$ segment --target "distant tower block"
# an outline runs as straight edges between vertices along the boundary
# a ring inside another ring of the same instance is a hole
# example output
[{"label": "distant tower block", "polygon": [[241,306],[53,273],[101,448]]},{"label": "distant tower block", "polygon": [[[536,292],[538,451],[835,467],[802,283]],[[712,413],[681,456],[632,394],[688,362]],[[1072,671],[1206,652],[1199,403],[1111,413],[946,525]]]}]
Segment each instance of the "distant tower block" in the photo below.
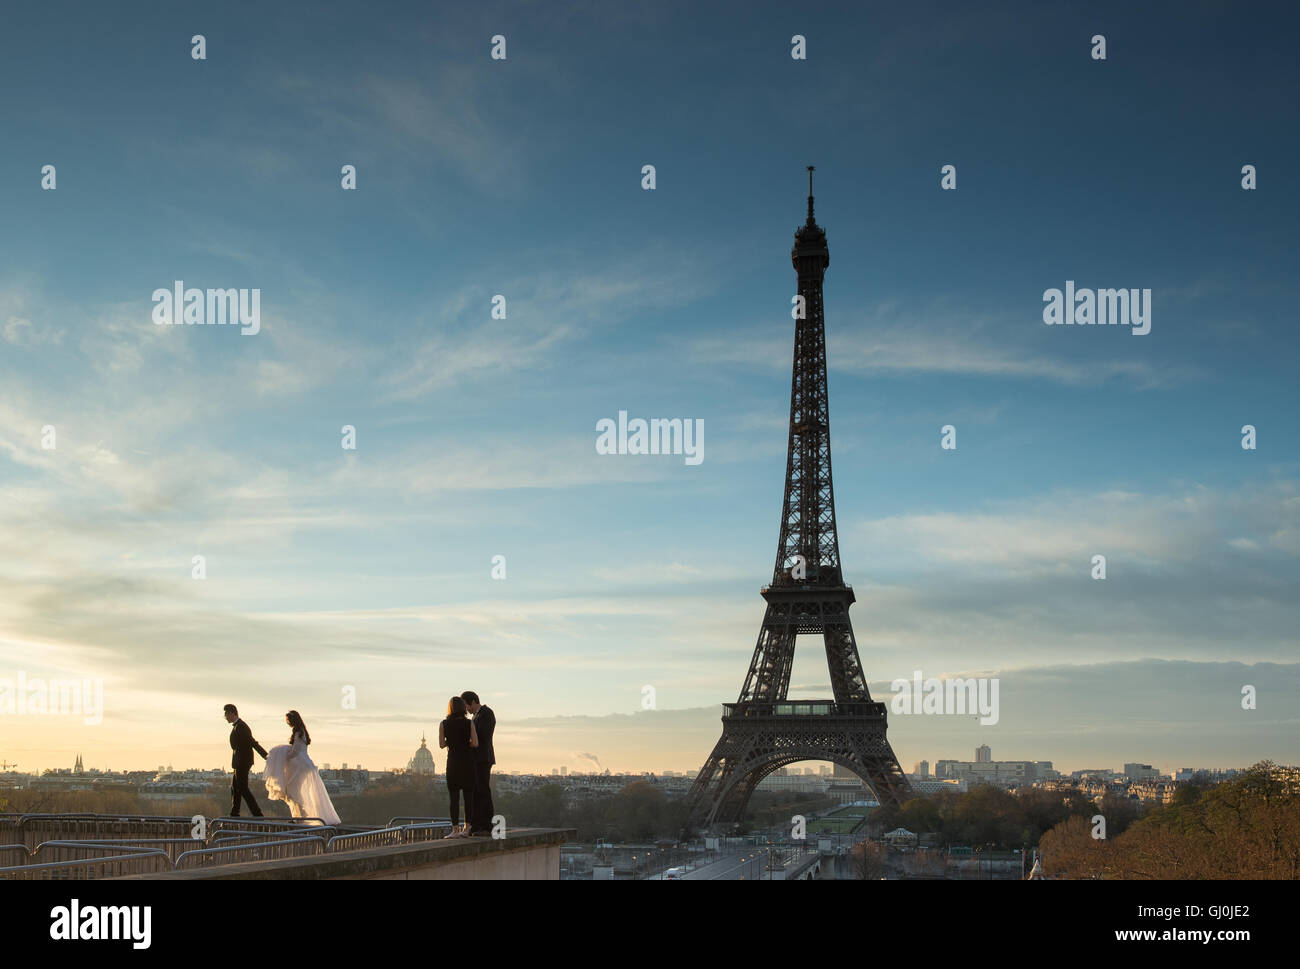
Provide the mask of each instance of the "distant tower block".
[{"label": "distant tower block", "polygon": [[[739,821],[757,784],[787,764],[807,760],[828,761],[853,773],[869,786],[882,804],[899,804],[912,790],[886,737],[886,705],[871,699],[848,614],[855,595],[842,581],[833,496],[822,288],[829,257],[825,231],[815,223],[810,165],[807,220],[796,232],[791,258],[806,312],[795,324],[787,467],[778,547],[772,583],[760,591],[768,604],[748,673],[736,703],[724,705],[722,735],[688,793],[688,825],[712,828]],[[789,701],[787,696],[796,638],[799,633],[822,635],[834,699]]]}]

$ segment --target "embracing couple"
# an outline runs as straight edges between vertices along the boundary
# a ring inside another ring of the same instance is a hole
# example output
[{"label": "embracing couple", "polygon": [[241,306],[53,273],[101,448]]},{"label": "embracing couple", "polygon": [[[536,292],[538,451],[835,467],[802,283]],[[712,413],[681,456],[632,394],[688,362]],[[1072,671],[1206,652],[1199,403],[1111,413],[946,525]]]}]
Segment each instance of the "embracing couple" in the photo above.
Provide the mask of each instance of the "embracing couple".
[{"label": "embracing couple", "polygon": [[[446,837],[490,836],[494,812],[490,784],[490,771],[495,763],[493,737],[496,722],[492,709],[480,703],[477,693],[467,691],[459,696],[453,696],[448,703],[446,718],[439,724],[439,747],[448,750],[446,777],[450,799],[450,815],[452,830]],[[462,793],[465,801],[465,825],[459,826],[459,806]]]},{"label": "embracing couple", "polygon": [[332,804],[318,770],[306,752],[311,739],[301,715],[292,709],[285,716],[286,723],[291,727],[290,743],[273,747],[268,753],[254,738],[250,728],[239,716],[234,704],[226,704],[223,709],[226,721],[232,725],[230,739],[233,773],[230,817],[240,817],[241,800],[246,801],[252,815],[260,818],[263,814],[248,786],[248,774],[254,763],[254,750],[266,760],[263,773],[268,799],[286,801],[294,818],[318,819],[326,825],[338,824],[340,819]]}]

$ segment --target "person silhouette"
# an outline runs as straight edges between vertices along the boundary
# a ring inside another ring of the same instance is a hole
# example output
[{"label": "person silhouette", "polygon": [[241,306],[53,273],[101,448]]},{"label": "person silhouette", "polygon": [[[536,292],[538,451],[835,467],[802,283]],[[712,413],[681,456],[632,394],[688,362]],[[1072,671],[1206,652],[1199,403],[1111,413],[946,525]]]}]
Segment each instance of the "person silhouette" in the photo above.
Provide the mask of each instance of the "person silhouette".
[{"label": "person silhouette", "polygon": [[469,818],[471,836],[490,837],[494,810],[491,792],[491,770],[495,762],[493,739],[496,722],[495,715],[491,708],[481,703],[478,695],[472,691],[466,691],[460,696],[471,716],[476,739],[473,752],[474,768],[474,785],[473,794],[474,814]]},{"label": "person silhouette", "polygon": [[239,717],[236,705],[227,703],[223,708],[226,721],[233,725],[229,740],[232,751],[233,778],[231,788],[232,799],[229,817],[240,817],[241,800],[246,801],[253,816],[262,817],[263,813],[248,786],[248,774],[254,762],[254,750],[265,759],[267,755],[266,750],[253,738],[250,727]]}]

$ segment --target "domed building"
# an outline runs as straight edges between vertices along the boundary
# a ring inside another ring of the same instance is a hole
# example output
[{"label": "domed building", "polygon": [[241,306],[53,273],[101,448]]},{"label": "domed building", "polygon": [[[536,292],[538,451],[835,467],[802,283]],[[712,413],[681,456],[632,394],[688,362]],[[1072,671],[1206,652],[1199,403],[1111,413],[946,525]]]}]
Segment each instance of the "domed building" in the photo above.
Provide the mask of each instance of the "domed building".
[{"label": "domed building", "polygon": [[429,749],[424,735],[422,733],[421,745],[409,762],[407,769],[410,774],[431,776],[437,774],[433,755]]}]

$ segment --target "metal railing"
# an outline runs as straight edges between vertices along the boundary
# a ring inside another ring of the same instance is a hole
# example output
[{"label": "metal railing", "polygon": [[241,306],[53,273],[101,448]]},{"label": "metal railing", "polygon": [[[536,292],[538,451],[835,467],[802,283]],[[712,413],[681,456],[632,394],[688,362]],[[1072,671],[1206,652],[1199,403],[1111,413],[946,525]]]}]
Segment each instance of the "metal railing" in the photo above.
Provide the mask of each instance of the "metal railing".
[{"label": "metal railing", "polygon": [[[188,837],[140,837],[154,827],[184,827],[187,836],[193,827],[191,819],[89,815],[28,815],[14,820],[8,833],[16,842],[0,846],[0,879],[79,879],[111,877],[317,855],[325,853],[426,842],[442,838],[452,828],[448,818],[396,818],[385,828],[369,829],[354,825],[309,825],[297,820],[220,818],[207,823],[208,842]],[[125,832],[123,837],[93,838],[59,837],[45,838],[33,845],[27,843],[46,830],[103,833],[105,827]]]},{"label": "metal railing", "polygon": [[0,880],[42,881],[49,880],[81,880],[168,871],[172,870],[172,863],[164,851],[156,850],[71,861],[55,862],[0,868]]},{"label": "metal railing", "polygon": [[230,830],[234,829],[247,832],[276,832],[280,831],[326,827],[324,819],[316,818],[284,819],[266,818],[222,817],[209,820],[208,827],[210,831]]},{"label": "metal railing", "polygon": [[30,852],[25,844],[4,844],[0,846],[0,866],[9,863],[9,859],[6,856],[16,857],[20,864],[25,864],[30,858]]},{"label": "metal railing", "polygon": [[59,840],[43,842],[30,852],[31,863],[71,861],[99,857],[105,855],[158,850],[163,851],[172,862],[185,851],[201,843],[192,838],[154,839],[143,838],[139,839],[103,839]]},{"label": "metal railing", "polygon": [[313,838],[325,841],[339,831],[331,827],[307,828],[299,830],[262,832],[244,832],[232,830],[226,830],[214,833],[210,838],[211,846],[227,846],[235,844],[271,840]]},{"label": "metal railing", "polygon": [[211,864],[223,865],[317,855],[324,851],[323,840],[313,837],[293,839],[279,839],[251,844],[197,849],[182,853],[176,860],[174,868],[178,871],[207,866]]},{"label": "metal railing", "polygon": [[54,840],[80,840],[93,837],[114,836],[118,838],[165,837],[188,837],[194,823],[190,818],[159,816],[132,816],[89,814],[25,814],[18,819],[16,834],[10,833],[16,843],[20,842],[33,849],[42,842]]},{"label": "metal railing", "polygon": [[438,840],[442,839],[451,829],[450,819],[426,823],[408,824],[402,826],[403,835],[402,844]]},{"label": "metal railing", "polygon": [[402,844],[403,827],[393,827],[364,832],[332,836],[327,843],[326,850],[332,852]]},{"label": "metal railing", "polygon": [[878,702],[860,702],[838,703],[831,700],[794,700],[790,701],[746,701],[724,704],[724,716],[731,717],[840,716],[883,718],[886,712],[886,704]]},{"label": "metal railing", "polygon": [[143,851],[161,851],[161,848],[138,848],[121,844],[102,842],[98,843],[64,840],[43,842],[31,851],[29,863],[34,864],[71,862],[139,853]]},{"label": "metal railing", "polygon": [[330,838],[325,849],[329,852],[356,850],[374,847],[432,841],[441,839],[452,827],[449,820],[438,819],[430,822],[399,825],[371,831],[340,835]]}]

